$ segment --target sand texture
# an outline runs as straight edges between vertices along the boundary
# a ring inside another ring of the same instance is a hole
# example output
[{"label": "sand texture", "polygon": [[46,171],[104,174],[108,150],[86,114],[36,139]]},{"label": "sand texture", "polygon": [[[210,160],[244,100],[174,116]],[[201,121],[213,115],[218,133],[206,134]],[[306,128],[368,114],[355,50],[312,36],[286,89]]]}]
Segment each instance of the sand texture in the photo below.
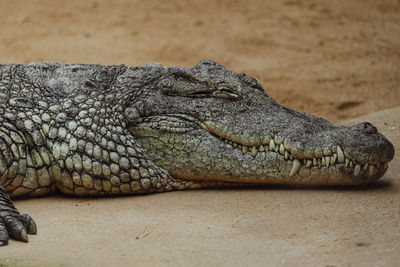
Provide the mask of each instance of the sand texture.
[{"label": "sand texture", "polygon": [[[256,0],[252,1],[134,1],[122,0],[108,1],[0,0],[0,63],[25,63],[43,61],[56,61],[62,63],[84,63],[142,65],[152,61],[167,65],[193,66],[201,59],[212,59],[234,70],[257,77],[271,96],[284,105],[326,118],[335,123],[346,121],[352,123],[369,120],[395,144],[396,152],[400,151],[400,4],[399,0],[275,1]],[[31,236],[28,244],[12,241],[8,246],[0,248],[0,265],[67,266],[236,266],[398,266],[400,260],[400,159],[396,154],[387,173],[377,185],[365,188],[301,188],[272,187],[253,189],[185,191],[151,195],[113,198],[72,198],[58,195],[44,198],[19,200],[14,202],[20,211],[31,214],[38,226],[38,235]]]}]

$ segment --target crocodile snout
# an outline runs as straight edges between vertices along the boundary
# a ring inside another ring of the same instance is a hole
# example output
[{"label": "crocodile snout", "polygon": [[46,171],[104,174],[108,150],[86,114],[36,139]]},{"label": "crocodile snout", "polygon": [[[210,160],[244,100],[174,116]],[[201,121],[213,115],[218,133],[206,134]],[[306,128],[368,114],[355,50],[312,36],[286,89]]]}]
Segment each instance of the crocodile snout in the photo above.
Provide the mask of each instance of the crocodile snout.
[{"label": "crocodile snout", "polygon": [[384,163],[388,162],[392,160],[394,156],[394,147],[391,142],[378,132],[377,128],[368,122],[363,122],[350,127],[350,131],[347,132],[343,141],[345,152],[350,158],[362,163],[369,162],[380,163]]}]

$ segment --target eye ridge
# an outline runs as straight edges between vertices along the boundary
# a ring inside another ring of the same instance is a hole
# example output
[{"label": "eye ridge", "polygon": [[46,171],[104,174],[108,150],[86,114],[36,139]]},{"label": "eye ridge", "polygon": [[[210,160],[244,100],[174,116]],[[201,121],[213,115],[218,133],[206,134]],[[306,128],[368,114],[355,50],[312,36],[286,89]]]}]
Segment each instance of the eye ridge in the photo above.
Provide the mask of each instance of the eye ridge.
[{"label": "eye ridge", "polygon": [[248,76],[244,73],[242,73],[237,76],[242,80],[242,81],[248,85],[261,91],[265,91],[264,90],[262,86],[259,81],[255,78],[250,76]]}]

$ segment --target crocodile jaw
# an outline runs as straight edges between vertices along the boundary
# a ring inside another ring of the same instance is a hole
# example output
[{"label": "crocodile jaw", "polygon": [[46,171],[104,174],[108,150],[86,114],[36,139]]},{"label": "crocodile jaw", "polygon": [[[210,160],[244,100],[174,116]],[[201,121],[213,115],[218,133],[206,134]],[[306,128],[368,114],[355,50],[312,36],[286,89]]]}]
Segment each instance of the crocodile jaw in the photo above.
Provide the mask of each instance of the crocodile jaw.
[{"label": "crocodile jaw", "polygon": [[314,156],[310,158],[303,157],[308,153],[293,154],[285,140],[276,135],[261,143],[254,143],[250,146],[245,145],[243,141],[237,138],[234,141],[221,131],[206,123],[194,123],[195,119],[190,121],[179,118],[167,116],[156,116],[155,118],[147,119],[130,130],[145,150],[149,158],[157,165],[165,169],[174,177],[189,180],[206,180],[253,183],[303,185],[351,185],[371,183],[383,176],[388,167],[387,161],[382,162],[370,161],[363,162],[353,158],[344,148],[337,145],[325,146],[324,150],[320,149],[314,152]]}]

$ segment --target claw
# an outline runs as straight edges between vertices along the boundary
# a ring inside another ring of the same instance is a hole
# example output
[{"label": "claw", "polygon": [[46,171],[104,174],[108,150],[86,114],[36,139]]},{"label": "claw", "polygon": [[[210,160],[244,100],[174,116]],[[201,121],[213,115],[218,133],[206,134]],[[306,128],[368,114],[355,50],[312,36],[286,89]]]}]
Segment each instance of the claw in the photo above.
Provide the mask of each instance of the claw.
[{"label": "claw", "polygon": [[25,228],[24,224],[15,217],[10,215],[8,215],[4,217],[4,221],[7,229],[11,238],[25,242],[28,242],[28,238],[26,229]]},{"label": "claw", "polygon": [[37,229],[36,224],[32,218],[27,214],[21,214],[23,215],[19,215],[19,219],[24,225],[27,230],[28,234],[35,234],[37,233]]},{"label": "claw", "polygon": [[28,236],[26,231],[25,228],[21,228],[23,229],[19,229],[21,230],[15,234],[18,235],[14,238],[17,240],[19,240],[24,242],[28,242]]}]

